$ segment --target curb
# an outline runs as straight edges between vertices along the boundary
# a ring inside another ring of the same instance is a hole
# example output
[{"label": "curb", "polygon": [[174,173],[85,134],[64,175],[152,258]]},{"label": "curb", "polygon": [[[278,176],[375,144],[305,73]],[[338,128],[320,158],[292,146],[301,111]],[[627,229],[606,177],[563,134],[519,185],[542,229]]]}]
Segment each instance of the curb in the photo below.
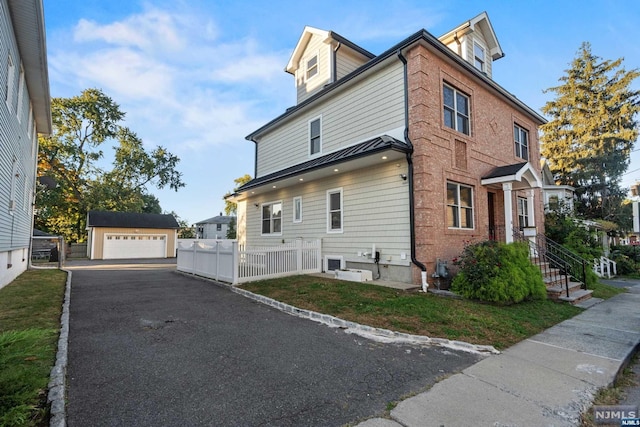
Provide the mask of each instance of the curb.
[{"label": "curb", "polygon": [[47,400],[50,404],[50,427],[66,427],[66,372],[68,360],[69,317],[69,312],[72,271],[62,269],[67,275],[66,287],[61,318],[61,325],[55,364],[51,371],[48,387],[49,391]]},{"label": "curb", "polygon": [[200,276],[176,270],[176,273],[215,284],[228,289],[235,293],[269,306],[291,315],[314,321],[330,327],[344,329],[346,333],[356,334],[365,338],[387,343],[404,344],[433,345],[476,354],[500,354],[501,352],[489,345],[478,345],[465,342],[440,338],[433,338],[426,336],[409,334],[360,324],[342,319],[334,316],[296,307],[237,287]]}]

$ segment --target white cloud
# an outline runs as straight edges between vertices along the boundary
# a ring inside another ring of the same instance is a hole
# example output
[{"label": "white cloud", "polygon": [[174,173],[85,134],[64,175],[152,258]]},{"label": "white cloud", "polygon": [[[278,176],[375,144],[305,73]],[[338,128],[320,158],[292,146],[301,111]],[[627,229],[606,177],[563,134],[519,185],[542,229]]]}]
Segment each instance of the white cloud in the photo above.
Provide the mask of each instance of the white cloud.
[{"label": "white cloud", "polygon": [[240,141],[249,133],[266,121],[256,109],[261,94],[269,94],[270,104],[277,105],[272,95],[281,93],[286,77],[283,70],[289,52],[268,52],[256,39],[248,38],[218,40],[217,26],[211,18],[184,11],[176,12],[149,7],[142,12],[104,25],[81,18],[75,26],[73,41],[48,56],[53,75],[70,86],[73,81],[82,89],[90,87],[101,88],[118,103],[127,114],[126,124],[139,134],[145,142],[182,150],[201,150],[205,147]]},{"label": "white cloud", "polygon": [[180,35],[174,19],[170,13],[155,9],[149,9],[144,13],[131,16],[122,21],[104,25],[83,19],[79,21],[74,31],[74,40],[78,42],[101,41],[118,46],[134,46],[144,50],[159,46],[169,50],[178,50],[185,47],[185,41]]}]

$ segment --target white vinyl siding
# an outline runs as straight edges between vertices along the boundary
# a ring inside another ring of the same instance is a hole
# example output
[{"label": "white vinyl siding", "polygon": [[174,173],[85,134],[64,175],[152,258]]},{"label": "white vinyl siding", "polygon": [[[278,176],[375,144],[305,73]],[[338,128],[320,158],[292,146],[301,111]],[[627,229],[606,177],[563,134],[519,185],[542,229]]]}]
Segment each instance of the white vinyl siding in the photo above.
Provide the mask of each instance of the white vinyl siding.
[{"label": "white vinyl siding", "polygon": [[[325,84],[329,82],[331,75],[330,62],[331,46],[323,42],[322,38],[318,35],[314,34],[309,41],[304,54],[300,59],[296,73],[297,101],[299,103],[321,90]],[[317,74],[307,78],[308,63],[313,57],[317,57]]]},{"label": "white vinyl siding", "polygon": [[367,62],[367,61],[356,55],[352,52],[348,50],[343,46],[337,51],[336,56],[336,66],[337,80],[345,76],[358,68]]},{"label": "white vinyl siding", "polygon": [[[304,221],[294,226],[283,227],[282,234],[279,238],[288,241],[298,238],[308,240],[322,238],[323,254],[340,255],[347,261],[361,261],[365,259],[357,256],[358,252],[370,251],[373,244],[379,247],[384,257],[393,256],[393,262],[400,263],[400,253],[406,253],[405,263],[409,266],[410,252],[410,241],[407,181],[401,179],[399,174],[407,174],[406,162],[397,163],[391,162],[379,166],[360,169],[352,173],[302,183],[292,187],[277,189],[272,192],[248,199],[246,206],[246,243],[251,246],[274,245],[274,239],[261,235],[261,217],[260,204],[275,200],[290,200],[297,195],[304,194]],[[343,233],[327,233],[327,190],[342,188],[343,196]],[[283,224],[291,224],[293,220],[293,209],[285,203],[283,211]]]},{"label": "white vinyl siding", "polygon": [[[19,76],[21,59],[5,1],[0,0],[0,148],[0,259],[12,250],[20,252],[14,252],[12,260],[13,266],[10,270],[17,272],[23,258],[20,254],[29,246],[33,213],[31,202],[36,163],[36,151],[33,147],[33,142],[36,137],[28,126],[28,120],[25,120],[30,99],[24,78]],[[2,287],[7,265],[0,262],[0,287]],[[18,99],[19,83],[22,87],[22,107],[16,108]],[[24,114],[22,123],[17,119],[22,110]]]},{"label": "white vinyl siding", "polygon": [[402,64],[398,61],[392,65],[381,70],[367,79],[317,105],[294,118],[288,119],[258,140],[257,151],[258,161],[256,178],[308,160],[309,147],[307,142],[308,128],[308,121],[322,114],[322,152],[326,154],[379,135],[388,130],[404,127],[403,71]]}]

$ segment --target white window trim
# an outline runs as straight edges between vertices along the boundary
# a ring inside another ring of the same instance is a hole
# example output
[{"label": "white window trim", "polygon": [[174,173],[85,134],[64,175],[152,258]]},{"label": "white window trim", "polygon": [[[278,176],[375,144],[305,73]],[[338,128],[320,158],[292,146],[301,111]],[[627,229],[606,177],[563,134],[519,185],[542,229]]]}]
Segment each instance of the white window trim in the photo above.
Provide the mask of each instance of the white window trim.
[{"label": "white window trim", "polygon": [[281,216],[283,212],[284,206],[282,200],[277,200],[275,201],[265,202],[260,205],[260,214],[259,218],[260,222],[260,235],[265,237],[274,236],[282,236],[283,224],[283,220],[282,215],[280,220],[280,232],[274,233],[264,233],[262,229],[263,223],[263,210],[264,206],[270,206],[279,203],[281,206]]},{"label": "white window trim", "polygon": [[24,98],[25,82],[25,76],[24,69],[22,64],[20,64],[19,85],[18,90],[18,94],[16,112],[17,119],[20,124],[22,121],[22,114],[23,106],[22,106]]},{"label": "white window trim", "polygon": [[27,136],[30,138],[32,134],[34,125],[34,123],[33,118],[34,120],[33,111],[33,107],[31,103],[29,103],[29,112],[27,128]]},{"label": "white window trim", "polygon": [[523,227],[530,227],[529,207],[529,203],[526,197],[517,196],[517,205],[516,210],[518,218],[518,227],[520,227],[520,218],[523,218],[524,222]]},{"label": "white window trim", "polygon": [[[341,187],[327,190],[326,195],[326,219],[327,233],[336,234],[343,233],[344,227],[344,209],[343,192],[343,188]],[[331,229],[331,222],[330,199],[330,195],[334,194],[339,192],[340,196],[340,229]]]},{"label": "white window trim", "polygon": [[13,100],[14,82],[15,66],[12,59],[10,54],[6,57],[8,58],[7,67],[7,82],[5,87],[6,91],[5,101],[10,112],[13,112]]},{"label": "white window trim", "polygon": [[[307,125],[308,133],[307,143],[308,147],[308,157],[313,158],[322,155],[323,150],[323,140],[322,133],[323,124],[322,115],[320,115],[308,120],[308,127]],[[311,153],[311,123],[317,120],[319,120],[320,129],[319,142],[319,151],[316,153]]]},{"label": "white window trim", "polygon": [[[456,186],[457,191],[457,195],[458,205],[450,205],[447,200],[446,204],[447,210],[446,214],[445,219],[448,223],[448,211],[450,207],[455,206],[457,207],[458,215],[459,226],[448,226],[448,229],[453,230],[475,230],[476,221],[475,214],[475,189],[473,186],[453,181],[446,181],[447,185],[451,184]],[[471,190],[471,211],[472,227],[462,227],[462,215],[463,209],[468,209],[461,206],[460,189],[461,187],[470,188]]]},{"label": "white window trim", "polygon": [[[293,198],[293,211],[292,213],[293,223],[301,223],[303,220],[303,211],[302,196],[297,196]],[[296,206],[298,203],[300,207],[299,212],[299,217],[296,217]]]},{"label": "white window trim", "polygon": [[[516,127],[518,130],[520,141],[515,142],[515,134],[514,137],[514,146],[515,156],[520,159],[527,161],[529,161],[530,151],[530,134],[529,130],[518,124],[514,122],[514,133]],[[522,156],[522,133],[526,134],[527,143],[526,147],[527,151],[527,156],[526,158]],[[518,148],[516,151],[516,144],[517,143]]]},{"label": "white window trim", "polygon": [[11,182],[9,203],[8,208],[9,212],[13,215],[13,213],[16,209],[16,195],[18,182],[19,176],[20,178],[17,160],[14,157],[13,162],[11,176]]},{"label": "white window trim", "polygon": [[[475,68],[482,72],[486,73],[487,71],[487,49],[483,44],[476,40],[474,40],[472,49],[473,51],[472,56],[473,54],[472,62]],[[476,58],[477,58],[475,50],[476,46],[480,48],[481,49],[483,53],[482,64],[482,68],[478,68],[476,65]]]},{"label": "white window trim", "polygon": [[[318,50],[314,55],[312,55],[308,56],[303,59],[304,63],[304,81],[307,82],[312,80],[318,76],[319,76],[320,72],[320,55]],[[309,77],[308,76],[308,72],[309,70],[308,65],[309,61],[313,59],[314,57],[316,58],[316,62],[315,69],[316,67],[316,72],[313,76]]]},{"label": "white window trim", "polygon": [[324,257],[323,268],[324,272],[329,272],[328,265],[329,260],[339,260],[340,262],[340,270],[345,269],[345,264],[344,257],[341,255],[325,255]]}]

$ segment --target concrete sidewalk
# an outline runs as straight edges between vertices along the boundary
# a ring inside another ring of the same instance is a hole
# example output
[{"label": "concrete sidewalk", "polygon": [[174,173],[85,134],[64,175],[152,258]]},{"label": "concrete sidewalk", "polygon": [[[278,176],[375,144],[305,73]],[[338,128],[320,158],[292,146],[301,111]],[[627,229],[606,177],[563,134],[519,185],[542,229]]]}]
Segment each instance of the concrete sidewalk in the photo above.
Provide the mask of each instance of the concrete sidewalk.
[{"label": "concrete sidewalk", "polygon": [[391,412],[391,419],[376,418],[360,423],[358,427],[497,426],[574,426],[579,424],[580,414],[589,407],[596,389],[612,384],[618,374],[626,365],[640,343],[640,286],[634,286],[627,293],[618,295],[586,310],[579,315],[509,348],[499,355],[489,357],[438,383],[426,392],[402,401]]}]

